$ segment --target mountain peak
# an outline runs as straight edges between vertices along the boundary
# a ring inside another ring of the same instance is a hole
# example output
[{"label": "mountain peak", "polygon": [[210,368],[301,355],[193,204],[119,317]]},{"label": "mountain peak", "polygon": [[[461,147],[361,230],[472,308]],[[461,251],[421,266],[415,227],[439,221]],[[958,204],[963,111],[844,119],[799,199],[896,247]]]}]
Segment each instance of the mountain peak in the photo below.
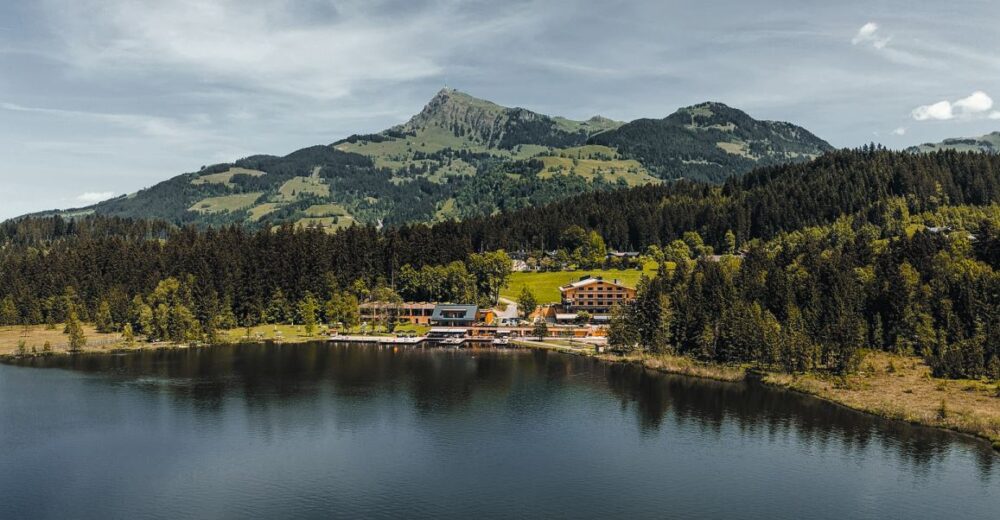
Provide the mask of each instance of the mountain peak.
[{"label": "mountain peak", "polygon": [[504,111],[509,109],[488,101],[477,98],[456,89],[445,87],[435,94],[420,112],[403,125],[403,129],[409,131],[416,131],[431,126],[435,126],[451,130],[455,130],[459,124],[476,126],[488,122],[494,122]]}]

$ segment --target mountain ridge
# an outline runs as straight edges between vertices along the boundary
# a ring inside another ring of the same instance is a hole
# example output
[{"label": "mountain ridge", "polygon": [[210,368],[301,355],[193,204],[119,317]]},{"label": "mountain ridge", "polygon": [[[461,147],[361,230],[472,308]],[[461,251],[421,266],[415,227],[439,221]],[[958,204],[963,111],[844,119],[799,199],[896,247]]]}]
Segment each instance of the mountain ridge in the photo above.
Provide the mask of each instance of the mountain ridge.
[{"label": "mountain ridge", "polygon": [[905,151],[917,153],[926,153],[943,150],[969,151],[992,152],[990,153],[1000,152],[1000,130],[976,137],[952,138],[948,138],[936,143],[926,143],[906,148]]},{"label": "mountain ridge", "polygon": [[437,92],[413,117],[375,134],[355,134],[328,145],[314,145],[283,156],[257,155],[179,175],[133,194],[82,208],[57,212],[68,216],[91,213],[138,218],[155,218],[183,224],[220,225],[235,223],[274,227],[288,222],[331,230],[357,224],[429,222],[477,216],[542,204],[577,194],[659,182],[684,177],[717,183],[761,165],[808,160],[833,148],[803,128],[790,123],[755,120],[746,113],[714,101],[681,108],[662,119],[641,119],[626,123],[597,115],[583,121],[542,114],[525,108],[504,106],[446,87]]}]

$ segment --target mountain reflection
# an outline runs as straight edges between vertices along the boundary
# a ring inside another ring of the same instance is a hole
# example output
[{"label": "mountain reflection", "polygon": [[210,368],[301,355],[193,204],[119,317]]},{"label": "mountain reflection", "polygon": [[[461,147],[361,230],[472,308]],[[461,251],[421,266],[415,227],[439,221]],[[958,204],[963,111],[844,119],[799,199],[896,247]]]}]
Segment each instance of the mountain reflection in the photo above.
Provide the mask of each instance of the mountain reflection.
[{"label": "mountain reflection", "polygon": [[[617,400],[627,415],[635,414],[641,434],[652,436],[672,422],[673,427],[695,429],[702,435],[721,440],[734,429],[740,435],[774,440],[792,435],[820,451],[835,449],[858,456],[873,446],[894,454],[918,473],[928,471],[958,444],[975,453],[983,479],[992,475],[997,457],[985,443],[959,435],[862,414],[822,400],[753,383],[728,383],[655,373],[634,365],[601,363],[596,360],[532,350],[460,350],[380,348],[318,343],[295,345],[246,345],[180,350],[154,350],[114,355],[59,356],[24,360],[17,364],[65,369],[101,375],[119,384],[137,385],[193,405],[204,414],[216,413],[235,400],[241,401],[259,432],[277,429],[276,409],[304,423],[315,421],[316,402],[332,395],[343,401],[382,399],[411,407],[418,417],[463,413],[477,400],[508,400],[522,397],[545,398],[577,384]],[[371,408],[339,406],[334,411],[338,425],[348,428],[380,420]]]}]

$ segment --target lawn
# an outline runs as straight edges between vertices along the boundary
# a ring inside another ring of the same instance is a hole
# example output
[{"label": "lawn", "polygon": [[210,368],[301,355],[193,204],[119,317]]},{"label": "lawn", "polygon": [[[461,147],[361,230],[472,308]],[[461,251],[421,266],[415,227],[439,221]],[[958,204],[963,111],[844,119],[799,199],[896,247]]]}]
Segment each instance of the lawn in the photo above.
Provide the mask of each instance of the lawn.
[{"label": "lawn", "polygon": [[653,276],[656,270],[655,263],[647,263],[642,271],[633,269],[629,270],[587,270],[544,272],[517,272],[513,273],[507,285],[501,292],[501,296],[515,301],[525,285],[535,296],[539,304],[548,303],[556,303],[560,301],[559,287],[577,280],[586,275],[599,276],[609,280],[617,278],[624,284],[634,288],[643,272],[648,276]]}]

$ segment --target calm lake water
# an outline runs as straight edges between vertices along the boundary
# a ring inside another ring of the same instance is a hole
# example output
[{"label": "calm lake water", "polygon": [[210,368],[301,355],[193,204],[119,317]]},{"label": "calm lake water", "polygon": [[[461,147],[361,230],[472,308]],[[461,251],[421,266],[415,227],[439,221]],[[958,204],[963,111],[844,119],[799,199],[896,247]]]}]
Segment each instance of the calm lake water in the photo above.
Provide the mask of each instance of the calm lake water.
[{"label": "calm lake water", "polygon": [[314,344],[277,346],[249,345],[203,349],[52,358],[0,366],[0,518],[471,518],[528,517],[597,518],[997,518],[1000,510],[1000,458],[983,442],[953,434],[874,418],[803,396],[747,384],[729,384],[651,373],[636,367],[603,364],[590,359],[526,350],[494,351],[398,350],[338,345]]}]

